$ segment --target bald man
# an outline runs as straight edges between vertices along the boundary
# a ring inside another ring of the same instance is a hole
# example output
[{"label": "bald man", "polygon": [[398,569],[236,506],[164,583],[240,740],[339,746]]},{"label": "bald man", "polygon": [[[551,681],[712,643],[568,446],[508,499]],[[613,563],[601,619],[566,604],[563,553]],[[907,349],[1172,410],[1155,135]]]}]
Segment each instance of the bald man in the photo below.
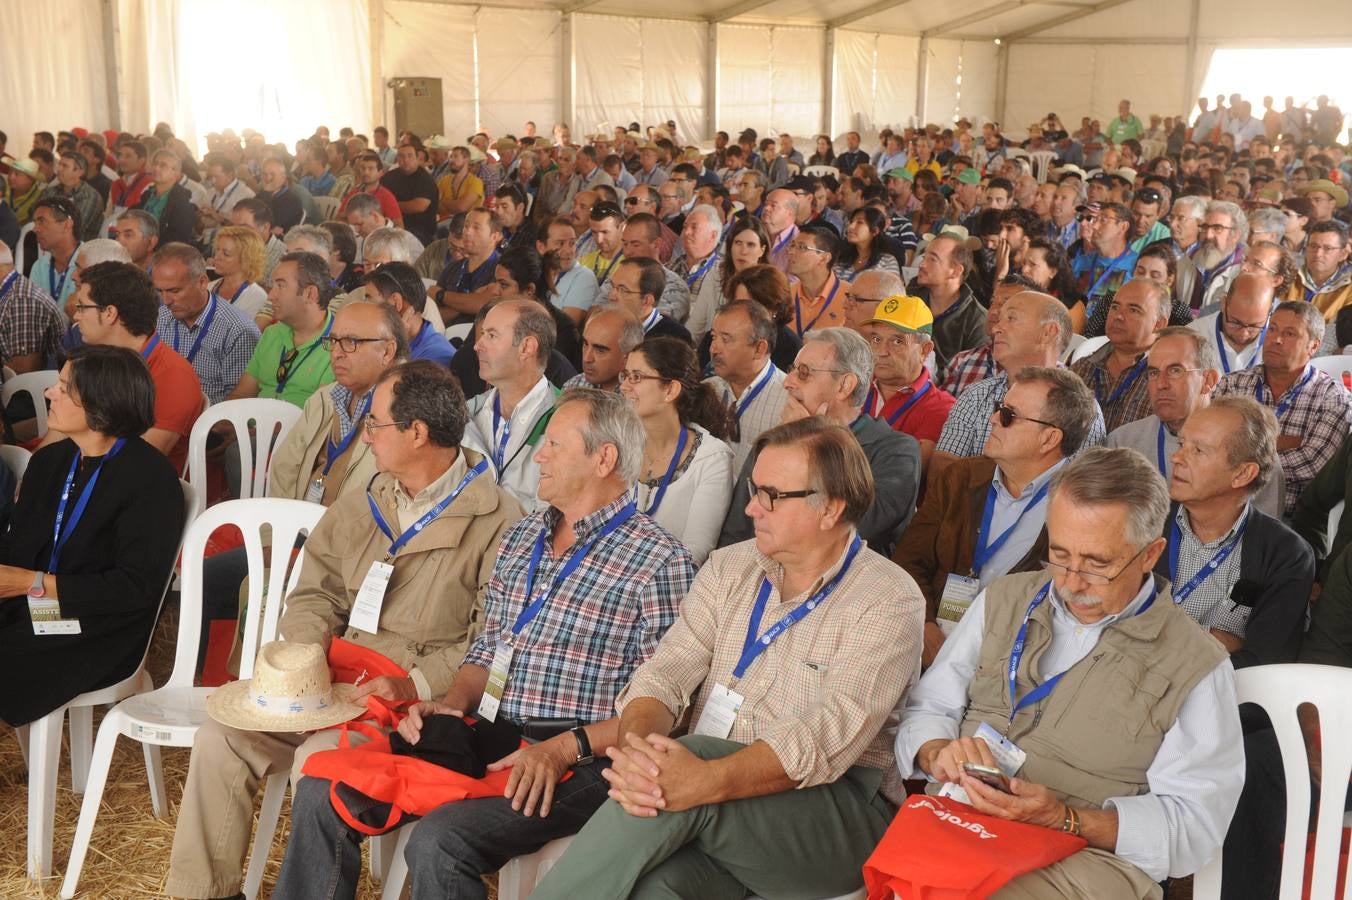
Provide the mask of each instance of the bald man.
[{"label": "bald man", "polygon": [[628,354],[644,340],[643,324],[628,310],[613,303],[593,309],[587,320],[582,334],[582,372],[565,383],[564,388],[583,387],[612,391],[619,391],[621,372],[625,366]]}]

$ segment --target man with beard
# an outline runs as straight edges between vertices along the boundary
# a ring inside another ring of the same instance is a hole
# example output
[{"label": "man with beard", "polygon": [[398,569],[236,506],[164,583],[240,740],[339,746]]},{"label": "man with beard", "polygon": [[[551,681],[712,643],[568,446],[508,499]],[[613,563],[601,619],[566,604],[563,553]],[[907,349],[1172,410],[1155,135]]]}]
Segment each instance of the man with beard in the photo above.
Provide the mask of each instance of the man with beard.
[{"label": "man with beard", "polygon": [[1241,209],[1233,202],[1217,200],[1207,205],[1200,231],[1201,242],[1191,258],[1198,270],[1198,275],[1194,308],[1203,308],[1218,302],[1225,295],[1229,284],[1240,273],[1245,251],[1244,243],[1248,236],[1248,222]]},{"label": "man with beard", "polygon": [[453,147],[447,159],[447,171],[436,182],[438,195],[437,212],[438,219],[446,219],[457,213],[467,212],[484,204],[484,183],[469,170],[470,153],[465,146]]}]

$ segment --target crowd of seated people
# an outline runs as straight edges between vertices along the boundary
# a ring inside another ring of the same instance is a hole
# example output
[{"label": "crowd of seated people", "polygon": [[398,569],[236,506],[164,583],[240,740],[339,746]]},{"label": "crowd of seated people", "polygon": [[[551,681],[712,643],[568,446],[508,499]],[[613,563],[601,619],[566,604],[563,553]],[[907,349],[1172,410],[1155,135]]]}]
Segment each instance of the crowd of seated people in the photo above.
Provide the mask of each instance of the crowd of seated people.
[{"label": "crowd of seated people", "polygon": [[[882,130],[872,153],[859,133],[817,137],[809,160],[790,135],[717,134],[710,149],[683,143],[671,122],[588,134],[443,136],[322,128],[288,148],[252,131],[211,133],[200,159],[162,122],[152,133],[38,132],[27,154],[0,145],[0,358],[10,376],[49,371],[46,420],[21,392],[3,411],[5,441],[32,452],[21,481],[0,464],[0,671],[41,686],[0,699],[0,721],[20,727],[134,671],[149,639],[183,519],[180,489],[194,423],[225,399],[290,403],[300,416],[270,455],[267,495],[325,506],[276,632],[284,646],[357,641],[405,673],[366,679],[350,695],[396,705],[403,744],[440,739],[447,719],[487,722],[531,741],[487,768],[512,771],[504,794],[436,806],[413,825],[406,851],[413,897],[485,897],[482,877],[560,837],[575,840],[537,887],[540,898],[846,895],[910,794],[956,796],[977,813],[1075,836],[1081,849],[1013,877],[998,897],[1156,898],[1223,852],[1226,899],[1276,897],[1284,790],[1274,730],[1236,702],[1235,669],[1282,663],[1352,666],[1352,523],[1329,532],[1330,513],[1352,494],[1352,384],[1319,364],[1352,346],[1351,167],[1336,106],[1253,110],[1238,96],[1201,101],[1198,118],[1087,118],[1072,132],[1052,115],[1019,140],[993,123]],[[163,890],[176,898],[239,897],[257,791],[273,773],[297,779],[277,897],[354,896],[363,838],[332,779],[301,772],[340,742],[335,729],[252,725],[221,715],[197,731]],[[248,554],[222,546],[206,559],[201,654],[235,629]],[[241,489],[233,427],[218,424],[207,441],[217,500]],[[1319,765],[1317,726],[1303,721],[1312,765]]]}]

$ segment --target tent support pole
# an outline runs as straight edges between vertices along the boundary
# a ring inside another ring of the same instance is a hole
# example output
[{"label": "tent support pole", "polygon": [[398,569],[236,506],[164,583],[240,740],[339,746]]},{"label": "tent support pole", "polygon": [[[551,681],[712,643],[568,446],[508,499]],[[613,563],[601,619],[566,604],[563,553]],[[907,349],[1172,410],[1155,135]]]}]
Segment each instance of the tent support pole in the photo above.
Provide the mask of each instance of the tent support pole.
[{"label": "tent support pole", "polygon": [[1001,41],[997,55],[997,61],[995,95],[995,120],[1003,125],[1006,115],[1010,46],[1008,42]]},{"label": "tent support pole", "polygon": [[705,138],[712,141],[718,129],[718,110],[720,98],[720,71],[718,27],[717,21],[710,21],[707,25],[707,59],[705,121]]},{"label": "tent support pole", "polygon": [[101,5],[103,25],[103,40],[105,53],[106,87],[109,121],[109,127],[122,131],[121,92],[121,64],[117,0],[105,0]]},{"label": "tent support pole", "polygon": [[825,30],[824,53],[824,69],[825,75],[823,89],[821,127],[821,133],[830,137],[834,135],[834,93],[836,81],[836,66],[837,62],[836,41],[837,30],[829,25]]},{"label": "tent support pole", "polygon": [[371,79],[371,104],[372,116],[376,123],[388,126],[387,117],[387,95],[383,65],[384,21],[384,0],[370,0],[368,10],[370,43],[369,48]]},{"label": "tent support pole", "polygon": [[921,34],[918,45],[917,56],[916,97],[915,115],[917,127],[923,127],[927,113],[928,72],[929,60],[929,37]]},{"label": "tent support pole", "polygon": [[562,76],[560,81],[562,88],[560,100],[560,121],[567,123],[570,127],[576,127],[576,74],[574,28],[574,15],[569,11],[561,16],[561,28],[562,50],[561,56]]},{"label": "tent support pole", "polygon": [[1197,76],[1198,50],[1198,42],[1197,38],[1200,13],[1200,0],[1191,0],[1190,9],[1189,29],[1186,48],[1186,61],[1181,110],[1185,116],[1189,116],[1194,99],[1193,94]]}]

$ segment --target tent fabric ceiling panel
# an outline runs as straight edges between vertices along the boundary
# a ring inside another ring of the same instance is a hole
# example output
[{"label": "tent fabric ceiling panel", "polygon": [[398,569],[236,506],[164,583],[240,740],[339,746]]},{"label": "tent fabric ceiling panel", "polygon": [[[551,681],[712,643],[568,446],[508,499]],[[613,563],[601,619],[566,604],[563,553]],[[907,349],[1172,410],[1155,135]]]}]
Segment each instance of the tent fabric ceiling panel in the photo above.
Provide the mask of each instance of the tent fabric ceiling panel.
[{"label": "tent fabric ceiling panel", "polygon": [[[771,33],[771,125],[775,131],[804,136],[816,135],[821,129],[824,74],[824,32],[818,29],[772,28]],[[802,140],[803,146],[810,146],[810,141]]]},{"label": "tent fabric ceiling panel", "polygon": [[558,90],[561,68],[560,16],[556,12],[484,8],[477,14],[480,117],[493,134],[518,133],[525,121],[535,121],[542,133],[558,118]]},{"label": "tent fabric ceiling panel", "polygon": [[975,122],[995,119],[995,88],[997,77],[998,47],[992,41],[963,41],[960,48],[961,78],[958,106],[962,115]]},{"label": "tent fabric ceiling panel", "polygon": [[[645,68],[644,81],[644,121],[675,119],[678,134],[684,137],[702,137],[706,129],[705,117],[708,45],[706,24],[655,20],[643,20],[642,37],[642,57]],[[611,118],[611,123],[620,124],[619,119]]]},{"label": "tent fabric ceiling panel", "polygon": [[929,56],[927,84],[928,88],[925,107],[927,121],[937,123],[951,123],[958,114],[958,78],[960,71],[961,41],[951,40],[931,40],[928,45]]},{"label": "tent fabric ceiling panel", "polygon": [[1209,38],[1227,38],[1281,40],[1311,39],[1312,33],[1317,33],[1321,23],[1329,23],[1326,33],[1315,40],[1321,43],[1326,40],[1328,31],[1346,40],[1349,9],[1348,0],[1300,0],[1297,15],[1277,15],[1272,3],[1252,0],[1228,0],[1224,3],[1202,3],[1199,18],[1199,34]]},{"label": "tent fabric ceiling panel", "polygon": [[718,32],[720,87],[716,119],[718,128],[731,131],[751,127],[763,136],[771,130],[770,109],[766,99],[770,97],[771,33],[768,29],[743,26],[719,25]]},{"label": "tent fabric ceiling panel", "polygon": [[[837,33],[837,91],[833,108],[834,114],[833,133],[838,139],[848,130],[860,131],[866,146],[877,132],[884,127],[903,127],[913,121],[916,104],[916,62],[918,39],[911,36],[866,33],[841,30]],[[844,143],[837,143],[837,152],[844,148]]]},{"label": "tent fabric ceiling panel", "polygon": [[[1121,37],[1138,38],[1161,37],[1186,37],[1190,23],[1190,4],[1179,0],[1129,0],[1131,1],[1039,33],[1034,37],[1041,38],[1082,37],[1087,38]],[[1058,13],[1071,11],[1046,7],[1047,18],[1054,18]],[[1203,2],[1203,10],[1209,5]],[[1222,8],[1229,6],[1228,0]]]},{"label": "tent fabric ceiling panel", "polygon": [[[1137,110],[1166,114],[1177,110],[1182,101],[1186,51],[1182,46],[1058,46],[1056,54],[1048,54],[1045,47],[1015,45],[1010,50],[1008,101],[1006,120],[1008,133],[1017,134],[1030,123],[1038,122],[1050,110],[1055,110],[1068,127],[1077,127],[1082,116],[1090,116],[1106,124],[1124,93],[1128,95]],[[1084,78],[1065,79],[1066,69],[1084,73]]]},{"label": "tent fabric ceiling panel", "polygon": [[[445,130],[447,136],[463,136],[476,131],[474,52],[475,22],[473,8],[432,4],[402,0],[385,0],[384,39],[382,50],[382,81],[403,77],[441,78]],[[393,104],[387,97],[385,114],[378,117],[394,129]]]},{"label": "tent fabric ceiling panel", "polygon": [[575,18],[574,36],[577,85],[575,121],[569,122],[576,134],[590,132],[602,121],[627,122],[642,115],[645,69],[642,53],[642,24],[640,20],[603,16],[579,16]]},{"label": "tent fabric ceiling panel", "polygon": [[[9,151],[15,154],[27,153],[32,131],[63,129],[82,122],[88,127],[99,127],[111,119],[105,85],[107,66],[103,38],[101,3],[96,0],[50,0],[44,3],[0,3],[0,34],[6,35],[5,48],[0,57],[4,62],[3,127],[10,135]],[[61,112],[55,121],[52,112]]]}]

